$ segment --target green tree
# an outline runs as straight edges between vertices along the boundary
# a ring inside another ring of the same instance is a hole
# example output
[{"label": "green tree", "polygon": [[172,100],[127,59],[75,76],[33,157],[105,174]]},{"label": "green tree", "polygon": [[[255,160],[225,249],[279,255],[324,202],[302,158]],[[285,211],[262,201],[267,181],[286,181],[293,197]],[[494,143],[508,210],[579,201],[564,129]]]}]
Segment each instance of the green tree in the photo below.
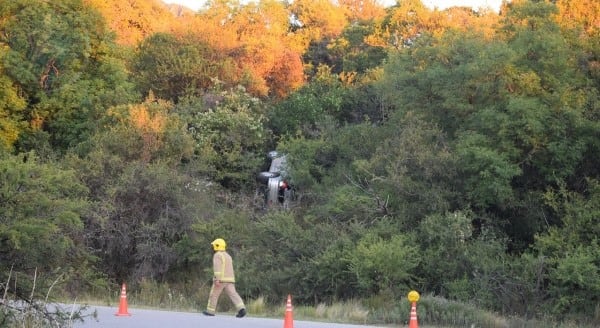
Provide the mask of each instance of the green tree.
[{"label": "green tree", "polygon": [[[62,287],[77,289],[90,282],[84,279],[89,278],[94,260],[83,243],[84,229],[83,218],[89,213],[90,205],[87,199],[88,189],[77,177],[75,171],[62,168],[54,163],[44,163],[38,160],[33,152],[14,156],[0,157],[0,201],[3,205],[0,209],[0,273],[3,281],[9,281],[11,272],[15,275],[24,275],[28,278],[17,280],[16,297],[27,300],[33,290],[42,299],[55,278]],[[37,272],[40,276],[39,289],[34,288],[32,277]]]},{"label": "green tree", "polygon": [[23,120],[29,122],[30,131],[19,144],[19,148],[28,149],[36,146],[27,139],[35,138],[39,131],[48,132],[48,140],[55,149],[61,151],[88,138],[97,126],[95,124],[109,106],[132,100],[131,85],[126,82],[125,70],[121,60],[117,57],[113,41],[100,14],[84,5],[81,0],[63,0],[48,2],[43,2],[32,0],[20,0],[2,3],[2,42],[8,46],[7,54],[2,57],[2,65],[6,74],[27,101],[27,107],[23,114]]},{"label": "green tree", "polygon": [[508,45],[517,55],[512,62],[513,68],[506,73],[507,84],[511,97],[506,104],[505,110],[512,122],[503,131],[503,138],[512,138],[520,152],[519,157],[524,158],[527,153],[529,158],[522,164],[523,170],[549,183],[573,175],[576,164],[581,162],[587,139],[584,134],[586,102],[587,82],[576,64],[576,51],[565,40],[552,16],[557,10],[554,4],[539,2],[524,2],[513,6],[506,16],[503,29]]},{"label": "green tree", "polygon": [[444,134],[436,125],[411,116],[403,118],[386,123],[385,130],[373,155],[367,160],[356,161],[354,170],[364,183],[363,189],[370,190],[381,207],[382,214],[394,216],[406,224],[414,224],[414,220],[418,220],[429,214],[443,212],[452,208],[455,204],[454,200],[455,196],[451,191],[451,183],[457,173],[455,159],[450,151],[448,143]]},{"label": "green tree", "polygon": [[491,223],[504,228],[513,242],[512,248],[523,252],[532,241],[534,234],[559,221],[543,204],[541,195],[546,187],[555,185],[560,180],[581,181],[581,168],[589,172],[591,156],[596,153],[597,147],[593,137],[596,124],[592,114],[596,109],[597,95],[575,61],[578,52],[567,44],[553,20],[553,4],[537,2],[513,3],[505,18],[505,25],[496,38],[490,39],[476,33],[460,33],[449,31],[438,38],[421,36],[411,47],[392,57],[385,67],[385,75],[378,83],[385,105],[392,105],[390,117],[416,115],[426,121],[433,122],[448,136],[450,148],[459,164],[455,183],[463,206],[471,206]]},{"label": "green tree", "polygon": [[[253,295],[260,294],[275,302],[280,301],[281,295],[292,293],[298,302],[310,304],[330,301],[342,296],[357,295],[357,291],[353,288],[355,279],[348,269],[348,250],[342,247],[351,247],[351,229],[338,224],[322,222],[311,216],[297,216],[291,211],[273,211],[250,222],[249,229],[238,232],[239,235],[234,238],[240,245],[238,254],[240,269],[245,274],[240,280],[244,289],[248,290]],[[235,221],[230,221],[229,231],[240,231],[235,226],[245,226],[240,221],[239,215],[235,215]],[[265,284],[265,272],[269,278],[269,283]]]},{"label": "green tree", "polygon": [[340,36],[331,42],[328,47],[333,64],[333,71],[337,73],[344,72],[353,73],[351,72],[364,73],[368,70],[379,66],[387,56],[386,50],[382,47],[372,46],[365,42],[366,37],[373,33],[374,28],[373,24],[361,23],[363,24],[354,24],[346,28]]},{"label": "green tree", "polygon": [[212,181],[216,181],[225,187],[233,189],[246,188],[253,185],[257,170],[262,162],[267,149],[267,142],[271,136],[266,126],[265,106],[260,99],[253,97],[241,86],[227,90],[219,90],[220,86],[215,88],[201,100],[196,99],[178,106],[178,110],[187,122],[188,132],[194,140],[194,152],[195,160],[198,170],[197,174],[207,177]]},{"label": "green tree", "polygon": [[94,210],[85,217],[87,235],[85,240],[87,245],[98,253],[100,260],[99,265],[112,281],[119,283],[126,281],[134,284],[144,279],[161,282],[169,281],[173,275],[186,275],[185,271],[177,274],[177,269],[189,270],[178,258],[181,250],[179,246],[191,231],[191,225],[207,213],[213,192],[206,181],[186,174],[182,166],[193,158],[193,140],[187,133],[185,125],[173,111],[174,104],[150,98],[141,104],[111,108],[111,114],[104,122],[105,130],[97,134],[86,143],[81,145],[67,158],[70,166],[78,169],[78,174],[91,191],[90,198]]},{"label": "green tree", "polygon": [[22,132],[25,127],[23,111],[25,109],[26,103],[25,99],[21,96],[10,77],[6,76],[2,64],[6,49],[0,47],[0,149],[11,150],[20,133]]},{"label": "green tree", "polygon": [[[556,314],[563,315],[569,313],[593,313],[600,302],[600,257],[600,199],[600,183],[596,180],[589,180],[586,195],[568,191],[563,188],[557,191],[548,191],[545,195],[546,202],[558,213],[561,220],[561,225],[550,228],[547,232],[538,234],[533,248],[537,256],[545,260],[544,274],[545,284],[549,300],[549,310]],[[591,319],[598,323],[599,318],[595,317]]]},{"label": "green tree", "polygon": [[218,77],[224,78],[222,71],[224,67],[217,59],[216,52],[205,43],[194,40],[191,36],[179,39],[170,34],[162,33],[157,33],[145,39],[140,45],[132,62],[133,75],[142,94],[147,94],[151,91],[159,98],[170,100],[176,102],[183,96],[202,95],[213,83],[213,78]]},{"label": "green tree", "polygon": [[506,153],[499,151],[485,136],[472,133],[470,134],[466,133],[459,137],[456,147],[456,150],[459,161],[458,167],[461,176],[463,177],[460,182],[465,193],[466,201],[474,206],[478,208],[485,208],[492,205],[498,205],[503,207],[515,200],[511,183],[514,177],[520,175],[521,171],[517,164],[512,163]]},{"label": "green tree", "polygon": [[421,249],[419,253],[425,260],[420,263],[419,278],[424,281],[427,281],[427,288],[436,294],[452,296],[456,297],[458,295],[452,295],[453,291],[446,290],[448,283],[469,274],[472,270],[472,263],[467,259],[468,254],[467,252],[472,238],[473,232],[471,223],[472,219],[470,213],[458,212],[442,214],[435,213],[423,219],[418,226],[418,243]]},{"label": "green tree", "polygon": [[357,283],[359,288],[373,294],[383,290],[392,290],[397,297],[404,291],[410,289],[414,284],[415,279],[413,271],[420,262],[420,257],[414,256],[418,251],[412,239],[406,235],[393,235],[389,240],[368,232],[358,242],[355,249],[349,255],[349,269],[352,274],[356,276]]},{"label": "green tree", "polygon": [[282,101],[277,103],[268,113],[269,121],[269,126],[276,136],[303,136],[311,138],[317,137],[322,133],[320,125],[332,119],[335,120],[344,116],[342,110],[345,99],[349,94],[349,89],[344,86],[337,75],[332,73],[331,68],[323,65],[319,67],[315,76],[309,84],[301,88]]}]

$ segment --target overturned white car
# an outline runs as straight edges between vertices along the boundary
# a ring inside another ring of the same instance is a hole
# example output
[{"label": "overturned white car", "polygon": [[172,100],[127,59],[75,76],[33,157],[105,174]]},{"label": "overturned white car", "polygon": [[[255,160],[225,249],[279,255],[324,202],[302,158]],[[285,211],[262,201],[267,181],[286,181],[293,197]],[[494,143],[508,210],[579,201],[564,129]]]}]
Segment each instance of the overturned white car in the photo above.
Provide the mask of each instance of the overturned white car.
[{"label": "overturned white car", "polygon": [[268,152],[268,158],[272,161],[269,170],[270,171],[258,173],[257,179],[261,185],[261,192],[264,193],[265,207],[270,208],[276,205],[282,206],[284,209],[288,209],[293,196],[293,190],[289,182],[286,169],[286,156],[275,151]]}]

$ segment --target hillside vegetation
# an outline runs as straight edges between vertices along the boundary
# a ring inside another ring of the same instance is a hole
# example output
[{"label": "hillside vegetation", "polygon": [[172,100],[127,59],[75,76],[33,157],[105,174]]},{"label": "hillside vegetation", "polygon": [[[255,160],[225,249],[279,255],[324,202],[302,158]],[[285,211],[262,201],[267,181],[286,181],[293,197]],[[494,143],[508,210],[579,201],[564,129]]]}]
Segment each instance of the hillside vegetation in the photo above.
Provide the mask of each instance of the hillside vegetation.
[{"label": "hillside vegetation", "polygon": [[[235,260],[239,292],[247,300],[260,299],[275,305],[291,293],[299,306],[361,300],[377,322],[394,323],[382,312],[394,310],[411,289],[438,299],[469,304],[500,315],[597,326],[600,322],[600,2],[593,0],[514,0],[503,5],[500,12],[457,7],[441,11],[428,9],[418,0],[401,1],[386,9],[376,1],[328,0],[260,1],[212,0],[198,13],[154,0],[13,0],[0,2],[0,292],[0,326],[19,320],[8,300],[78,299],[85,295],[108,295],[125,281],[132,292],[153,286],[175,289],[202,308],[207,300],[203,292],[212,276],[210,240],[224,237]],[[266,206],[257,174],[269,168],[267,153],[273,149],[287,155],[287,178],[295,193],[289,206]],[[425,317],[425,323],[438,323],[434,317]]]}]

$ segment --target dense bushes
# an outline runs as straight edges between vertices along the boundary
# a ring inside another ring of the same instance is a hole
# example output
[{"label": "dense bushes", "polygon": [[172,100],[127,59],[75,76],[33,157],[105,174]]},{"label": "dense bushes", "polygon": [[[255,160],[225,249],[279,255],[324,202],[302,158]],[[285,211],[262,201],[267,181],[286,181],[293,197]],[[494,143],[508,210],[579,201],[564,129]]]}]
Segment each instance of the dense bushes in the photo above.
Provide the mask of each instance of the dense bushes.
[{"label": "dense bushes", "polygon": [[[225,79],[230,73],[252,85],[252,72],[229,72],[227,51],[189,36],[153,35],[135,49],[117,47],[98,14],[77,0],[62,0],[31,7],[32,0],[0,4],[0,85],[0,194],[0,281],[19,276],[19,283],[10,287],[10,295],[23,299],[32,288],[32,275],[39,274],[38,287],[48,289],[57,281],[57,294],[64,297],[128,283],[133,292],[165,291],[168,285],[191,289],[190,298],[204,297],[199,291],[211,280],[210,241],[219,236],[226,239],[236,264],[239,291],[247,298],[275,303],[291,292],[300,305],[362,299],[377,320],[400,310],[392,304],[414,288],[431,297],[422,309],[433,322],[459,313],[458,326],[474,321],[503,326],[496,317],[482,318],[465,304],[531,319],[543,315],[600,323],[600,259],[599,114],[598,35],[557,25],[554,3],[517,0],[506,5],[494,32],[467,32],[459,28],[432,29],[421,6],[414,22],[421,30],[393,47],[383,61],[384,34],[368,37],[375,45],[352,40],[314,40],[311,61],[337,47],[319,47],[330,41],[356,51],[333,67],[315,61],[309,82],[284,99],[256,97],[244,88],[212,78],[215,73]],[[296,199],[290,210],[264,209],[255,176],[264,166],[265,153],[275,148],[287,154],[288,168]],[[378,55],[355,72],[344,71],[346,59],[361,58],[360,49]],[[388,17],[371,30],[403,28],[391,22],[402,14],[391,9]],[[441,299],[463,302],[437,309]],[[244,48],[227,50],[242,57]],[[67,20],[55,20],[65,12],[71,13]],[[257,56],[248,56],[248,66]]]}]

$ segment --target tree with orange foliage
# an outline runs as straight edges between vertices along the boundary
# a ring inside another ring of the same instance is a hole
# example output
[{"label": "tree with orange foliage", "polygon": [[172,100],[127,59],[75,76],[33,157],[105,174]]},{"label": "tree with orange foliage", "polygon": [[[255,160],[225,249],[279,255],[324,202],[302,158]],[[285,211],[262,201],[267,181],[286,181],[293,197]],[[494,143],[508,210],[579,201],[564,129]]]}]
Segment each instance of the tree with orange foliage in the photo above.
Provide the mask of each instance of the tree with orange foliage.
[{"label": "tree with orange foliage", "polygon": [[251,73],[254,81],[253,85],[248,85],[248,91],[254,94],[263,95],[269,94],[270,88],[268,81],[269,75],[284,58],[283,56],[288,51],[286,45],[286,38],[288,27],[287,13],[282,3],[272,0],[268,0],[257,3],[250,3],[240,8],[239,13],[233,17],[232,24],[236,31],[237,40],[240,42],[238,55],[237,59],[245,71]]},{"label": "tree with orange foliage", "polygon": [[267,75],[266,81],[269,86],[270,95],[279,98],[283,98],[291,92],[296,90],[304,84],[303,63],[298,53],[286,49]]},{"label": "tree with orange foliage", "polygon": [[175,15],[170,12],[168,7],[161,0],[145,0],[141,1],[131,0],[82,0],[87,4],[99,10],[102,15],[105,19],[110,29],[117,35],[117,43],[122,45],[133,46],[154,33],[159,32],[171,32],[177,24],[177,19]]},{"label": "tree with orange foliage", "polygon": [[390,46],[399,49],[408,45],[417,37],[422,33],[426,31],[431,17],[431,11],[419,0],[407,0],[400,3],[391,10],[388,17],[384,20],[376,33],[372,37],[368,38],[368,42],[373,45]]},{"label": "tree with orange foliage", "polygon": [[289,25],[289,14],[282,2],[274,0],[264,0],[257,3],[253,2],[244,5],[235,0],[214,0],[207,3],[206,9],[199,12],[194,21],[191,31],[199,39],[203,40],[217,51],[222,58],[230,58],[234,64],[230,68],[232,81],[225,81],[233,84],[238,83],[244,86],[252,95],[263,96],[272,95],[283,96],[296,88],[303,83],[303,76],[300,56],[303,49],[296,46],[293,36],[288,35]]},{"label": "tree with orange foliage", "polygon": [[226,54],[234,51],[237,47],[239,43],[236,33],[236,29],[232,28],[232,22],[233,18],[237,13],[241,5],[239,1],[225,0],[211,0],[206,2],[206,8],[198,13],[185,29],[185,33],[191,33],[200,39],[205,41],[214,48]]},{"label": "tree with orange foliage", "polygon": [[[163,146],[163,141],[161,136],[164,132],[167,119],[167,112],[163,109],[173,106],[167,102],[155,99],[152,93],[143,104],[137,104],[131,105],[128,107],[131,126],[139,133],[141,141],[141,151],[140,160],[145,163],[149,163],[156,152]],[[160,104],[160,106],[152,106],[153,103]],[[161,110],[156,110],[158,108]]]},{"label": "tree with orange foliage", "polygon": [[596,0],[560,0],[555,2],[559,10],[559,13],[556,17],[558,23],[561,27],[570,29],[579,28],[588,36],[597,36],[600,32],[600,3]]},{"label": "tree with orange foliage", "polygon": [[453,28],[465,32],[469,32],[476,31],[480,32],[485,36],[489,38],[495,35],[496,27],[500,20],[500,15],[493,11],[483,8],[477,10],[467,7],[452,7],[437,13],[443,15],[443,23],[444,29]]},{"label": "tree with orange foliage", "polygon": [[300,27],[295,33],[307,48],[310,42],[317,42],[326,39],[338,36],[348,24],[347,12],[345,7],[338,6],[330,0],[296,0],[290,6],[290,11],[296,19],[297,23]]},{"label": "tree with orange foliage", "polygon": [[411,45],[415,39],[424,34],[439,37],[450,28],[462,31],[477,31],[491,38],[494,33],[494,27],[499,21],[499,16],[495,13],[484,8],[476,10],[466,7],[451,7],[441,11],[437,9],[431,10],[425,6],[420,0],[406,0],[391,8],[388,15],[377,28],[375,32],[365,39],[368,44],[400,49]]},{"label": "tree with orange foliage", "polygon": [[350,21],[371,21],[383,18],[386,13],[384,6],[380,4],[378,0],[338,0],[339,5],[347,11]]}]

